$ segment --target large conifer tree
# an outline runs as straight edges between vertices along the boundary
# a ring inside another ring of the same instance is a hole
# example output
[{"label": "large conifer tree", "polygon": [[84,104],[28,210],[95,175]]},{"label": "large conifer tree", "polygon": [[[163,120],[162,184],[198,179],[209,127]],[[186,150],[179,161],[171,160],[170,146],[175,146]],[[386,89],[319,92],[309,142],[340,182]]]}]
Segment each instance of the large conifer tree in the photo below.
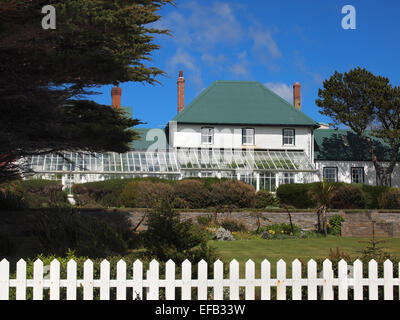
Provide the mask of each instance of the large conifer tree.
[{"label": "large conifer tree", "polygon": [[151,53],[159,47],[154,42],[154,34],[168,34],[168,30],[158,30],[149,26],[159,19],[158,10],[172,0],[55,0],[51,2],[56,10],[56,29],[42,29],[42,19],[46,16],[42,12],[42,8],[49,4],[48,0],[0,0],[0,182],[15,178],[21,168],[15,161],[27,155],[52,152],[84,150],[94,152],[110,151],[123,152],[129,150],[129,144],[136,136],[136,131],[129,129],[141,122],[137,119],[130,119],[121,112],[108,106],[102,106],[88,100],[80,100],[82,96],[92,93],[96,86],[133,81],[154,84],[158,82],[156,76],[163,75],[163,71],[151,65]]}]

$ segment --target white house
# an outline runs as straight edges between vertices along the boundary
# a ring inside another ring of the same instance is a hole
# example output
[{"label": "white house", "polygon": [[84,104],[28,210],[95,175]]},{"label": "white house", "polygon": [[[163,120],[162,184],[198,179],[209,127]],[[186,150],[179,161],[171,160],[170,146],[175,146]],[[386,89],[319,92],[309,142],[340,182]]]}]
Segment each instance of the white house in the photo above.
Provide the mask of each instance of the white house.
[{"label": "white house", "polygon": [[[157,176],[173,179],[180,179],[184,177],[225,177],[242,180],[253,185],[258,190],[263,188],[274,192],[281,183],[304,183],[318,181],[324,177],[331,181],[341,181],[351,183],[376,184],[376,177],[372,162],[368,160],[368,150],[351,131],[341,130],[337,131],[329,129],[327,125],[317,123],[301,111],[300,83],[295,83],[293,87],[293,105],[289,103],[258,82],[240,81],[215,81],[191,102],[185,106],[185,80],[181,71],[178,80],[178,100],[177,115],[167,123],[165,130],[155,129],[138,129],[141,133],[141,139],[133,142],[131,151],[124,154],[109,153],[97,154],[70,153],[65,155],[74,161],[69,162],[56,155],[36,156],[26,159],[38,177],[62,180],[63,184],[69,186],[74,183],[102,180],[112,178],[125,178],[141,176]],[[113,105],[120,107],[121,88],[113,88],[112,95]],[[397,166],[391,181],[393,186],[400,186],[399,169]],[[383,151],[381,161],[386,159]]]}]

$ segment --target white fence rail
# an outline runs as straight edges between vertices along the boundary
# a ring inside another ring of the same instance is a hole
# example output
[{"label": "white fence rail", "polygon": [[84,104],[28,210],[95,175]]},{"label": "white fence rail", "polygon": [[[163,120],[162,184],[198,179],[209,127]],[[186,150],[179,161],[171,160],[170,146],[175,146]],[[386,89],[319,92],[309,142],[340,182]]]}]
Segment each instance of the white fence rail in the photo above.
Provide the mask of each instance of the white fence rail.
[{"label": "white fence rail", "polygon": [[[151,300],[165,299],[172,300],[179,298],[185,300],[197,299],[202,300],[220,300],[224,299],[235,300],[241,299],[252,300],[256,298],[256,287],[258,287],[258,297],[262,300],[276,299],[281,300],[291,299],[296,300],[331,300],[335,299],[347,300],[351,294],[354,300],[370,299],[398,300],[400,283],[398,273],[395,279],[393,272],[393,263],[387,259],[383,266],[384,273],[383,278],[378,278],[378,263],[372,259],[368,264],[368,277],[364,279],[362,262],[357,260],[350,266],[343,260],[338,263],[338,274],[335,278],[331,261],[324,260],[322,272],[317,273],[317,264],[313,259],[307,263],[306,278],[302,277],[302,264],[297,259],[292,262],[292,278],[287,278],[286,264],[283,260],[277,261],[276,278],[271,278],[271,264],[266,259],[261,263],[260,278],[255,278],[255,263],[250,260],[245,264],[245,278],[240,278],[238,261],[232,260],[229,265],[228,278],[224,278],[224,265],[219,259],[213,264],[213,279],[208,278],[208,264],[202,260],[197,266],[197,278],[192,279],[192,264],[187,260],[183,262],[179,279],[176,278],[176,264],[170,260],[165,265],[165,274],[159,275],[160,264],[154,260],[150,263],[145,278],[142,261],[137,260],[130,266],[133,276],[127,278],[127,265],[122,259],[116,264],[116,278],[111,280],[110,263],[105,260],[100,264],[99,278],[94,279],[94,263],[88,259],[83,266],[83,279],[77,279],[77,263],[73,260],[68,261],[65,280],[60,278],[60,261],[53,260],[48,269],[41,260],[35,260],[33,267],[33,278],[27,279],[27,263],[22,259],[16,264],[16,278],[10,278],[10,263],[4,259],[0,263],[0,300],[24,300],[28,299],[39,300],[45,299],[56,300],[64,299],[71,300],[81,299],[86,300],[98,299],[103,300],[110,300],[112,291],[116,300],[126,300],[130,291],[130,299],[137,298]],[[78,297],[78,288],[82,288]],[[160,296],[160,287],[164,293]],[[179,297],[176,288],[180,288]]]}]

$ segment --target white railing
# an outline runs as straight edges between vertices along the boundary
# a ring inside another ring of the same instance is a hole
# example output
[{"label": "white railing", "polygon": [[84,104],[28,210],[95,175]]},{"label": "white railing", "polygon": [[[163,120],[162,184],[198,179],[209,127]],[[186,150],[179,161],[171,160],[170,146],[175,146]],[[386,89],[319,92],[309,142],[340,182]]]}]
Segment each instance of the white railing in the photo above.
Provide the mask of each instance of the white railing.
[{"label": "white railing", "polygon": [[[0,263],[0,300],[8,300],[12,298],[23,300],[30,298],[34,300],[44,299],[57,300],[63,299],[74,300],[78,299],[77,288],[81,288],[81,298],[85,300],[110,300],[110,288],[114,288],[115,299],[124,300],[128,299],[127,292],[131,292],[130,299],[160,300],[160,288],[164,288],[162,298],[169,300],[176,299],[176,288],[180,288],[181,300],[189,300],[193,299],[204,300],[210,299],[217,300],[227,299],[232,300],[244,299],[255,300],[255,288],[259,287],[259,297],[263,300],[269,300],[276,297],[277,301],[291,298],[293,300],[331,300],[335,299],[348,300],[350,291],[355,301],[365,298],[371,300],[383,299],[388,300],[399,299],[398,292],[394,297],[395,288],[399,289],[400,283],[398,275],[394,278],[392,262],[388,260],[383,264],[384,278],[378,278],[378,263],[372,259],[368,264],[368,277],[364,279],[362,262],[357,260],[350,266],[342,259],[338,265],[338,276],[335,278],[331,261],[327,260],[323,262],[322,272],[317,273],[317,263],[312,259],[307,264],[307,277],[303,279],[301,262],[297,259],[292,262],[292,278],[287,278],[286,264],[283,260],[277,261],[276,278],[271,278],[271,265],[266,259],[261,263],[260,278],[255,278],[255,263],[250,260],[245,264],[245,278],[239,278],[239,262],[235,260],[230,261],[228,278],[224,278],[224,265],[219,259],[214,263],[212,280],[208,278],[208,266],[204,260],[197,264],[197,278],[192,279],[192,264],[187,260],[183,262],[179,279],[176,278],[176,267],[174,262],[170,260],[165,265],[165,274],[160,276],[160,264],[154,260],[150,263],[145,278],[143,264],[139,259],[130,266],[133,276],[127,278],[127,265],[122,259],[116,264],[116,278],[111,280],[110,263],[105,260],[100,264],[99,278],[94,279],[94,263],[88,259],[83,266],[83,279],[77,279],[77,263],[71,259],[67,264],[66,279],[60,279],[60,262],[54,259],[49,266],[44,266],[42,260],[36,260],[33,265],[33,278],[27,279],[27,263],[21,259],[16,266],[16,278],[10,278],[10,263],[4,259]],[[383,287],[383,293],[378,297],[379,287]],[[368,295],[365,297],[364,287],[368,287]],[[192,288],[198,288],[194,295]],[[287,288],[292,288],[287,295]]]}]

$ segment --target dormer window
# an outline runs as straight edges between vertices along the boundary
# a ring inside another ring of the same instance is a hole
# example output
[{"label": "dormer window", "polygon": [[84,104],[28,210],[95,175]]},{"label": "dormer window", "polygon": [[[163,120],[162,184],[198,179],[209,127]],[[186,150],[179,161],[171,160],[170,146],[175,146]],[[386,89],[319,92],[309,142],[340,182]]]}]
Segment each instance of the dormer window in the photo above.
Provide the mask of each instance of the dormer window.
[{"label": "dormer window", "polygon": [[255,143],[254,134],[255,136],[255,129],[253,128],[243,128],[242,131],[242,144],[245,145],[254,145]]},{"label": "dormer window", "polygon": [[214,143],[214,128],[208,127],[203,127],[201,130],[201,143],[209,145]]},{"label": "dormer window", "polygon": [[290,145],[294,146],[295,144],[295,129],[286,128],[284,129],[283,130],[283,145]]}]

